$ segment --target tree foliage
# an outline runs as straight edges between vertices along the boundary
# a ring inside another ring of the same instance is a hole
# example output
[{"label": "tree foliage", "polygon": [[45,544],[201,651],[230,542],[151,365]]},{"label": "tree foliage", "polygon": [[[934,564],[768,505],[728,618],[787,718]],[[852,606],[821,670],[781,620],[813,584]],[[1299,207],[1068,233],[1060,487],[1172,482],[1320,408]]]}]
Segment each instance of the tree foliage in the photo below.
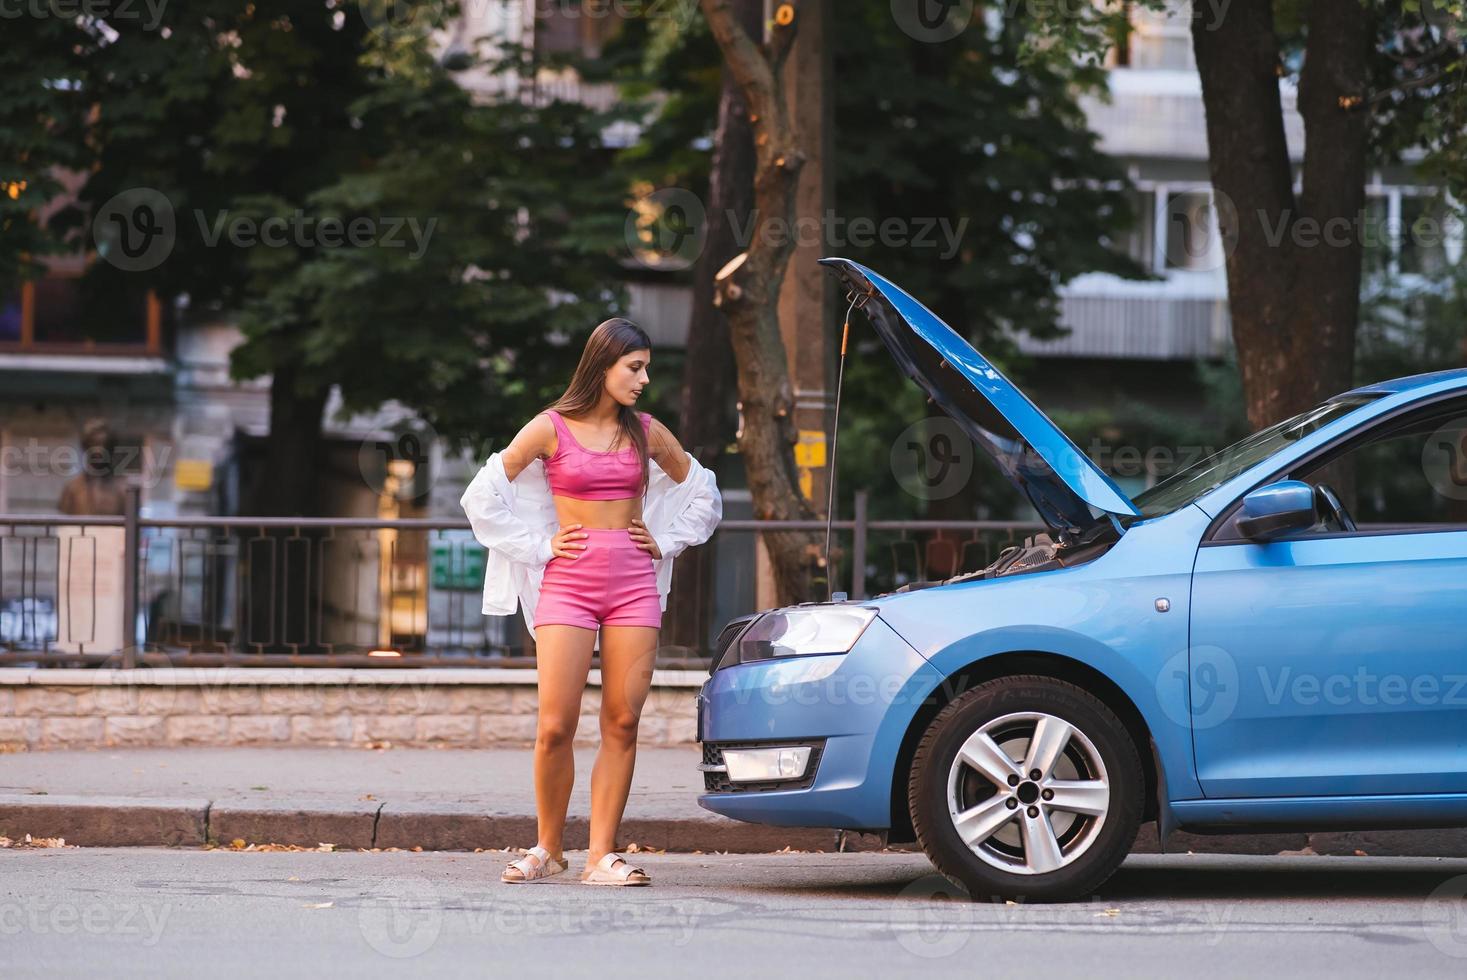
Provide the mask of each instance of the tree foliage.
[{"label": "tree foliage", "polygon": [[[618,256],[623,250],[623,188],[600,137],[608,119],[578,104],[537,98],[475,98],[438,59],[432,31],[457,13],[449,4],[402,25],[365,16],[362,3],[199,0],[160,8],[161,23],[126,21],[68,34],[55,19],[14,22],[38,37],[33,63],[13,64],[3,84],[15,92],[2,133],[33,184],[5,215],[54,193],[53,168],[81,170],[80,206],[94,213],[116,195],[146,187],[163,195],[175,216],[176,240],[164,260],[149,269],[121,269],[105,261],[92,263],[87,288],[103,292],[143,288],[186,300],[192,317],[233,319],[245,334],[230,363],[233,377],[286,376],[293,395],[316,400],[339,384],[346,410],[370,410],[394,398],[448,435],[465,439],[506,438],[563,383],[591,326],[622,308]],[[40,246],[6,241],[6,262]],[[25,232],[58,243],[57,230],[30,223]],[[497,68],[520,65],[519,52],[503,49]],[[74,121],[85,110],[93,113],[84,132]],[[7,43],[4,57],[15,59],[21,49]]]}]

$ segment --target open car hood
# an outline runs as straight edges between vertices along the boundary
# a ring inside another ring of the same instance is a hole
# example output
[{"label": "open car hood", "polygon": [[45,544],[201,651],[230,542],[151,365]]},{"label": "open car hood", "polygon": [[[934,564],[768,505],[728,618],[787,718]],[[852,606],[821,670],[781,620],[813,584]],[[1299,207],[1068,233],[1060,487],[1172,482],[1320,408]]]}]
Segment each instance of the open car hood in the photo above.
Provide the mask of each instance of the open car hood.
[{"label": "open car hood", "polygon": [[1135,504],[1073,442],[1016,387],[947,324],[894,283],[858,263],[842,258],[820,259],[854,295],[868,297],[861,307],[902,369],[989,455],[1028,499],[1045,522],[1057,531],[1086,529],[1110,515],[1140,516]]}]

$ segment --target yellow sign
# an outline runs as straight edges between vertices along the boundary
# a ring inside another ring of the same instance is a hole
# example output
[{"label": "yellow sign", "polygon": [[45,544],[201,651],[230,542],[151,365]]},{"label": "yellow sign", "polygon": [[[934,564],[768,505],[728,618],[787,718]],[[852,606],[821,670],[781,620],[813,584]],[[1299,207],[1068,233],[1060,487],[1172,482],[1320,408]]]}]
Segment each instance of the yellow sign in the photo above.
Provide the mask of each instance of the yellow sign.
[{"label": "yellow sign", "polygon": [[191,491],[208,491],[212,484],[213,463],[208,460],[179,460],[176,464],[174,475],[175,486],[180,490]]},{"label": "yellow sign", "polygon": [[826,440],[824,430],[799,430],[798,440],[794,448],[796,466],[809,468],[822,467],[826,464]]}]

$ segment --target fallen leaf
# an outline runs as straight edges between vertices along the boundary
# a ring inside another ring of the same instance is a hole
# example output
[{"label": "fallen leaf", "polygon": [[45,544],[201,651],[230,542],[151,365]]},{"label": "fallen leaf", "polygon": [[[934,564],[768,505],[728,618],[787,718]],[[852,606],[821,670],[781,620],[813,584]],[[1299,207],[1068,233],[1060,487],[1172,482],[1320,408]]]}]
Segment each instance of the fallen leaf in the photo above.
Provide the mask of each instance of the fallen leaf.
[{"label": "fallen leaf", "polygon": [[1353,852],[1355,856],[1368,856],[1367,852],[1361,849],[1357,849]]},{"label": "fallen leaf", "polygon": [[1108,908],[1101,912],[1095,913],[1093,917],[1114,917],[1118,916],[1120,912],[1119,908]]},{"label": "fallen leaf", "polygon": [[298,876],[291,876],[286,880],[292,882],[300,880]]},{"label": "fallen leaf", "polygon": [[242,839],[236,838],[231,841],[230,846],[237,850],[244,849],[247,843]]},{"label": "fallen leaf", "polygon": [[319,843],[317,850],[323,852],[334,852],[336,845],[332,843]]}]

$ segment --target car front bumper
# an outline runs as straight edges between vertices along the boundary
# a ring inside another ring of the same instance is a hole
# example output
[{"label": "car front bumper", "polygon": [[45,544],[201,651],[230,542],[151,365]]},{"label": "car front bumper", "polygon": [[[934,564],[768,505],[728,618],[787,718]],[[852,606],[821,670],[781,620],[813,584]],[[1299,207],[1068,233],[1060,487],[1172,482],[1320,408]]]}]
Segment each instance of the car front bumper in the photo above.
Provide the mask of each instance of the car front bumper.
[{"label": "car front bumper", "polygon": [[716,763],[722,748],[797,745],[812,746],[810,767],[801,779],[739,786],[715,775],[705,775],[705,793],[697,800],[704,809],[745,821],[778,825],[880,830],[890,827],[893,772],[902,739],[914,714],[941,678],[916,651],[877,616],[847,654],[786,658],[727,666],[716,671],[703,686],[698,699],[698,740],[704,744],[705,759]]}]

